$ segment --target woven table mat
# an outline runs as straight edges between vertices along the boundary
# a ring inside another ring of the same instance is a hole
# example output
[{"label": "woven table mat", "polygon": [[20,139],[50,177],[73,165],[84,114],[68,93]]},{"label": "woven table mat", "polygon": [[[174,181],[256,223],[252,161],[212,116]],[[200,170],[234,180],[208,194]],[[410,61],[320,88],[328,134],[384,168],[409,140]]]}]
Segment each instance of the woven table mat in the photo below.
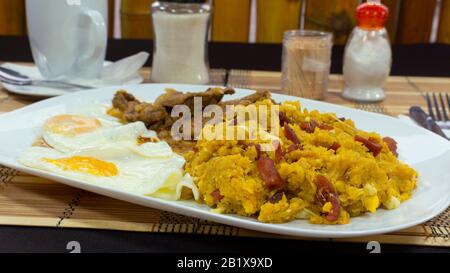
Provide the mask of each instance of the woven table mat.
[{"label": "woven table mat", "polygon": [[[304,239],[302,238],[269,234],[224,225],[163,211],[140,206],[74,188],[45,179],[33,176],[0,166],[0,225],[39,226],[62,228],[79,228],[102,229],[145,232],[176,233],[271,238]],[[388,99],[381,104],[368,105],[356,105],[339,99],[339,89],[342,85],[341,77],[332,75],[330,85],[330,92],[327,97],[327,101],[371,111],[393,114],[407,112],[407,106],[414,104],[424,105],[420,87],[427,91],[445,91],[438,89],[440,85],[447,85],[447,90],[450,89],[450,79],[442,79],[443,84],[437,79],[425,79],[416,83],[417,78],[406,79],[393,77],[387,85],[394,87],[388,92]],[[444,214],[422,225],[393,233],[376,236],[346,239],[319,239],[317,240],[357,242],[379,241],[381,243],[439,246],[450,246],[450,208]],[[269,89],[275,92],[280,92],[279,83],[280,73],[272,72],[230,71],[228,85],[234,87],[243,87],[257,89]],[[28,98],[10,94],[2,89],[0,93],[0,112],[7,112],[34,102]],[[225,83],[226,70],[212,70],[211,77],[214,84],[221,85]],[[391,94],[400,97],[398,105],[394,103],[391,98]],[[148,79],[149,69],[142,69],[143,78]],[[413,87],[409,82],[410,80],[418,86]],[[434,84],[436,89],[430,89]],[[432,80],[428,84],[425,80]]]}]

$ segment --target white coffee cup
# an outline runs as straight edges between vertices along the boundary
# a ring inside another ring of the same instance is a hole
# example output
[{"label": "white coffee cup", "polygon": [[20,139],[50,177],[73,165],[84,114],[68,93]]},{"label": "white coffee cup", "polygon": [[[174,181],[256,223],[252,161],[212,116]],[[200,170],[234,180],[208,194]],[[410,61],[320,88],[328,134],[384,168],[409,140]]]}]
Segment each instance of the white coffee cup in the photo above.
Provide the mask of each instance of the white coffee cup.
[{"label": "white coffee cup", "polygon": [[30,43],[34,60],[42,75],[48,79],[97,78],[100,74],[105,58],[107,42],[107,27],[108,5],[107,0],[26,0],[26,7],[27,21]]}]

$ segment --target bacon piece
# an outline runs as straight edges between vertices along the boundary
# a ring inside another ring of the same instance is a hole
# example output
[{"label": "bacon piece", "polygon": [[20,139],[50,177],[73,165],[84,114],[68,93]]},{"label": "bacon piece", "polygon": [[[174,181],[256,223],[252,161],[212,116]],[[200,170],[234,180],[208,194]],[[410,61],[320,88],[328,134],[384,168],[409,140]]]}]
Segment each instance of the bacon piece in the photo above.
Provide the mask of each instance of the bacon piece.
[{"label": "bacon piece", "polygon": [[394,138],[388,137],[384,137],[383,140],[386,144],[392,153],[397,157],[398,157],[397,147],[397,143]]},{"label": "bacon piece", "polygon": [[319,128],[323,130],[332,130],[335,128],[332,126],[324,123],[320,124],[315,120],[311,120],[310,122],[304,122],[300,125],[301,129],[309,133],[314,133],[315,129],[315,128]]},{"label": "bacon piece", "polygon": [[287,139],[288,139],[295,144],[300,144],[300,141],[295,133],[291,127],[286,123],[284,123],[284,133]]},{"label": "bacon piece", "polygon": [[265,184],[265,186],[271,190],[274,189],[281,189],[285,187],[285,183],[280,176],[276,168],[275,164],[273,160],[267,157],[263,156],[261,156],[257,161],[257,167],[259,171],[261,177]]},{"label": "bacon piece", "polygon": [[336,153],[337,151],[341,146],[338,142],[337,142],[335,142],[328,148],[335,151]]},{"label": "bacon piece", "polygon": [[290,153],[296,150],[303,150],[303,146],[299,144],[294,144],[290,145],[286,151],[286,155],[288,153]]},{"label": "bacon piece", "polygon": [[324,176],[322,175],[318,175],[316,179],[317,187],[318,185],[317,194],[318,200],[323,204],[327,202],[328,200],[327,195],[330,194],[335,194],[334,188],[330,181]]},{"label": "bacon piece", "polygon": [[221,193],[219,189],[217,189],[210,193],[210,194],[213,198],[215,203],[217,203],[223,199],[224,197],[225,196],[221,195]]},{"label": "bacon piece", "polygon": [[329,200],[329,201],[332,205],[332,207],[331,211],[325,218],[329,221],[335,221],[339,218],[340,210],[340,203],[338,197],[333,194],[331,194]]},{"label": "bacon piece", "polygon": [[318,175],[316,179],[317,187],[316,197],[320,204],[323,205],[328,202],[330,202],[332,206],[331,212],[325,217],[329,221],[335,221],[338,219],[340,212],[340,203],[338,198],[334,190],[334,188],[330,181],[324,176],[322,175]]},{"label": "bacon piece", "polygon": [[280,126],[282,126],[286,123],[289,124],[290,122],[290,121],[284,112],[279,112],[279,118]]},{"label": "bacon piece", "polygon": [[321,125],[320,123],[317,127],[323,130],[333,130],[334,128],[333,126],[323,123]]},{"label": "bacon piece", "polygon": [[355,141],[362,143],[372,152],[375,157],[380,153],[382,149],[382,145],[378,144],[374,138],[371,138],[367,139],[361,136],[357,135],[354,138]]},{"label": "bacon piece", "polygon": [[276,140],[272,142],[272,144],[275,149],[275,161],[276,163],[280,162],[283,156],[283,153],[281,145],[279,141],[277,140]]},{"label": "bacon piece", "polygon": [[314,120],[309,121],[311,122],[303,122],[300,126],[300,128],[308,133],[314,133],[315,129],[319,124]]}]

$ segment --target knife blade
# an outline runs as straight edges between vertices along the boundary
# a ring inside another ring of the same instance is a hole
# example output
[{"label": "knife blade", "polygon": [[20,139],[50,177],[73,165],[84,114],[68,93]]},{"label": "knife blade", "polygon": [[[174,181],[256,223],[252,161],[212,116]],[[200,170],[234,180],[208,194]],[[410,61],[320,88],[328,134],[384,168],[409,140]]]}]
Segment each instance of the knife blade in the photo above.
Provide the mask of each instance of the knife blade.
[{"label": "knife blade", "polygon": [[412,106],[409,111],[410,117],[414,120],[420,125],[426,129],[431,131],[447,139],[448,140],[450,140],[435,121],[427,114],[425,113],[421,107],[417,106]]}]

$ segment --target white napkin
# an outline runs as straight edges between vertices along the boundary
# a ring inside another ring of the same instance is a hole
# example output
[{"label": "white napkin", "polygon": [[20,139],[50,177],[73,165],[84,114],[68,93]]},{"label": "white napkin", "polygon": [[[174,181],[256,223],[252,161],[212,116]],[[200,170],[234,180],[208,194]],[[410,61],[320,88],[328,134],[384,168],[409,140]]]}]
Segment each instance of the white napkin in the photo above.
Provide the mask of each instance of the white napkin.
[{"label": "white napkin", "polygon": [[[139,79],[142,81],[142,78],[139,74],[139,69],[143,67],[149,57],[149,53],[145,52],[140,52],[140,53],[130,56],[115,62],[105,62],[100,78],[96,79],[71,79],[67,82],[71,82],[95,87],[99,87],[124,84]],[[36,80],[43,79],[42,75],[32,67],[28,66],[20,65],[10,63],[6,63],[2,65],[11,69],[15,69],[24,74]]]},{"label": "white napkin", "polygon": [[[149,57],[149,53],[145,52],[140,52],[140,53],[130,56],[115,62],[109,62],[105,61],[103,69],[100,78],[94,79],[71,79],[66,81],[69,82],[87,86],[91,86],[96,88],[119,85],[125,85],[138,84],[143,82],[143,78],[139,75],[139,69],[143,67]],[[59,90],[50,88],[31,86],[15,86],[7,84],[2,85],[11,92],[25,95],[52,96],[61,95],[71,91],[63,90]],[[43,78],[36,66],[22,65],[11,63],[3,63],[1,66],[14,70],[31,78],[34,80],[42,80]]]},{"label": "white napkin", "polygon": [[[412,119],[408,116],[404,115],[399,115],[398,118],[402,121],[407,123],[412,124],[419,126],[421,125],[418,124]],[[443,129],[443,132],[448,136],[446,137],[450,137],[450,130],[448,129]]]},{"label": "white napkin", "polygon": [[138,77],[142,79],[139,74],[139,70],[144,66],[147,61],[149,57],[149,53],[145,52],[140,52],[140,53],[133,55],[110,64],[104,67],[101,73],[101,81],[105,83],[109,83],[113,85],[119,85],[129,81],[134,78]]}]

